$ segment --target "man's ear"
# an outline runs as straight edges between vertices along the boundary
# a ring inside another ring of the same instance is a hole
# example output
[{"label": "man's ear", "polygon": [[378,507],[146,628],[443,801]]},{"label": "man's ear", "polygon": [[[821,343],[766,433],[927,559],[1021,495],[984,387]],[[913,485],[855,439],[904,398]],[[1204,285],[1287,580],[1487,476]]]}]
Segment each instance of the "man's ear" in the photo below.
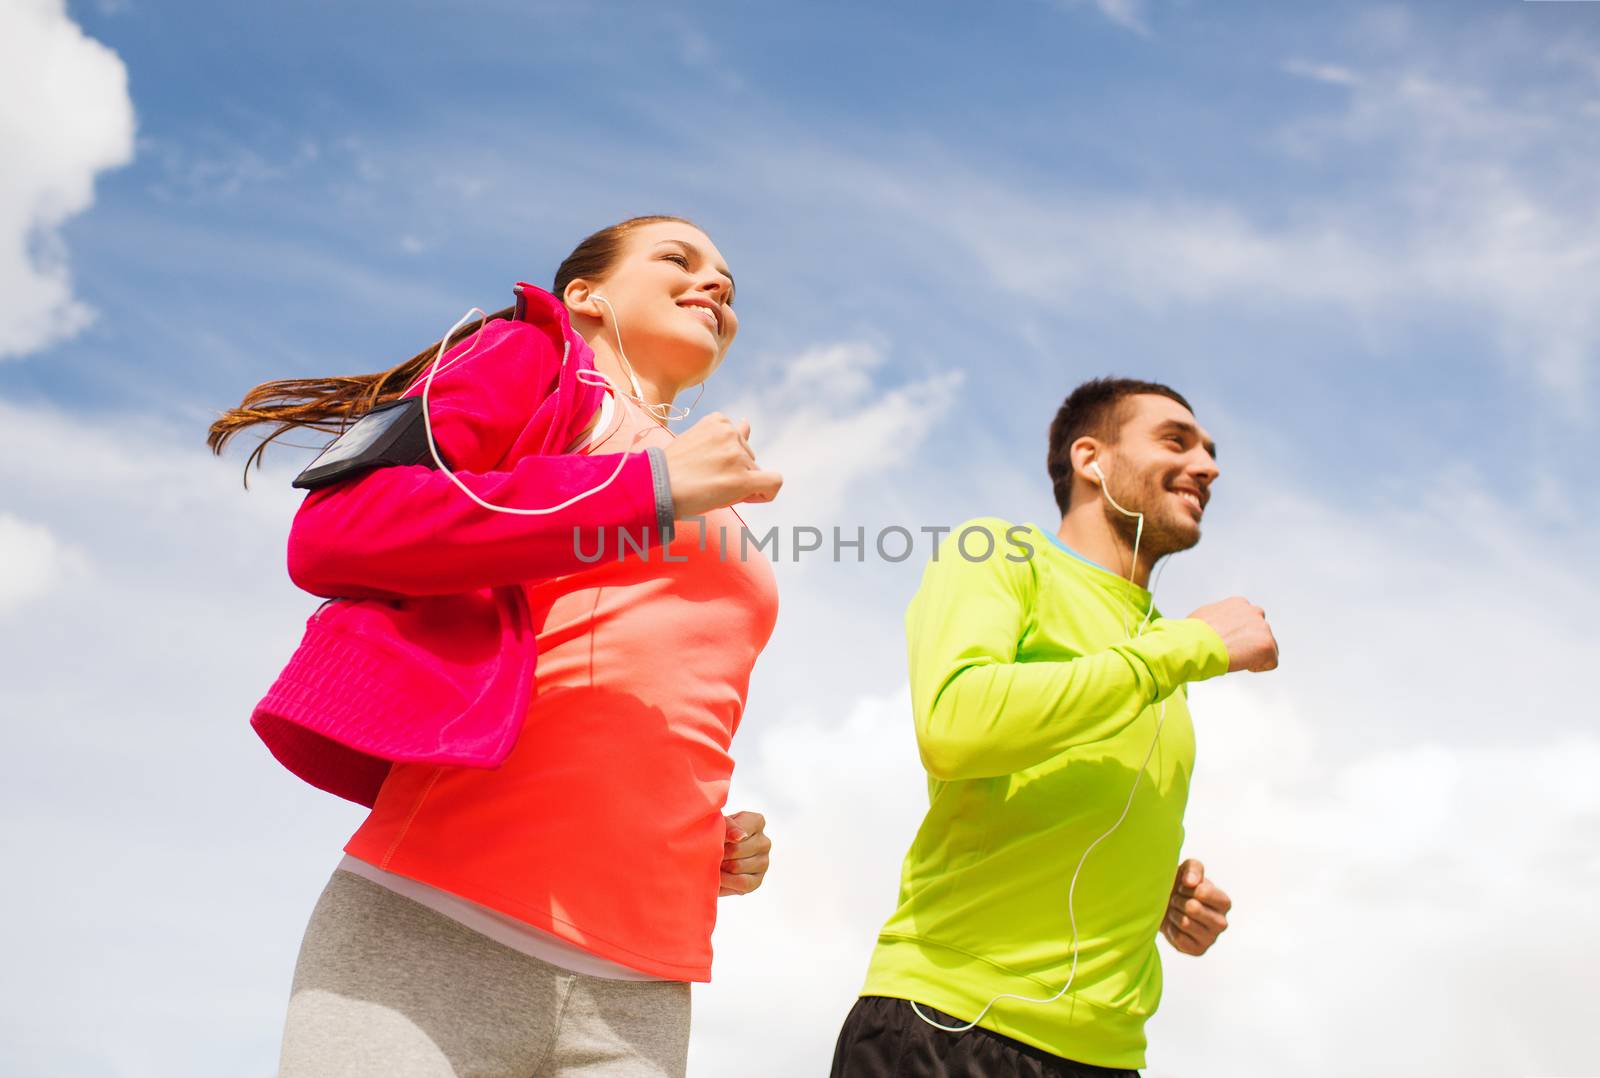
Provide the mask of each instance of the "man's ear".
[{"label": "man's ear", "polygon": [[1069,457],[1074,475],[1096,486],[1100,485],[1100,479],[1090,467],[1091,463],[1100,462],[1102,469],[1108,466],[1105,456],[1104,448],[1098,440],[1086,435],[1075,440],[1069,449]]}]

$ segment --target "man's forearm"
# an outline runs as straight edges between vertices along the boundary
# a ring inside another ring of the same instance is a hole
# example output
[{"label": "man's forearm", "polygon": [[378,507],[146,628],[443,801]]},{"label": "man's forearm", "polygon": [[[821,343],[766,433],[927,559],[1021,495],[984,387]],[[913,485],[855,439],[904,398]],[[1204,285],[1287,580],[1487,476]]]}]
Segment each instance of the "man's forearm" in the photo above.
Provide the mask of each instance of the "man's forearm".
[{"label": "man's forearm", "polygon": [[916,691],[919,671],[913,661],[913,698],[921,757],[931,776],[946,781],[991,777],[1027,769],[1075,746],[1111,737],[1183,684],[1226,673],[1229,659],[1219,636],[1203,622],[1181,619],[1157,621],[1144,636],[1097,653],[1062,662],[970,662],[945,677],[925,695]]}]

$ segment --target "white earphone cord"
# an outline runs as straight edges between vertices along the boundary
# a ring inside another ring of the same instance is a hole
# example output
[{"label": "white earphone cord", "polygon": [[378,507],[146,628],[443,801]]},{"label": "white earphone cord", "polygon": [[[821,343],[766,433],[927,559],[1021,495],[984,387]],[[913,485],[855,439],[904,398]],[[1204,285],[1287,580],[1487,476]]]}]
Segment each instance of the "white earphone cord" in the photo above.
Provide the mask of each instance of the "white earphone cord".
[{"label": "white earphone cord", "polygon": [[617,340],[617,350],[634,390],[630,398],[644,410],[664,422],[676,422],[686,418],[698,404],[705,387],[705,380],[701,381],[696,398],[687,408],[675,410],[670,403],[664,402],[652,404],[644,400],[642,388],[623,348],[619,319],[616,314],[615,309],[607,298],[597,293],[592,293],[592,298],[604,304],[611,313],[614,332]]},{"label": "white earphone cord", "polygon": [[[476,307],[471,309],[454,324],[441,341],[438,352],[428,371],[421,396],[425,432],[430,454],[437,468],[474,502],[485,509],[508,514],[529,516],[546,515],[560,511],[606,488],[620,475],[634,446],[650,429],[637,431],[611,475],[599,485],[578,494],[557,505],[546,508],[523,508],[500,506],[487,501],[466,486],[443,461],[434,438],[429,402],[431,387],[454,335],[477,314],[484,322],[474,335],[467,349],[443,369],[447,369],[463,361],[474,351],[487,323],[487,313]],[[596,385],[615,396],[619,392],[603,372],[583,370],[578,372],[578,380],[587,385]],[[564,369],[570,350],[570,345],[564,344],[562,363]],[[584,378],[591,373],[595,378]]]},{"label": "white earphone cord", "polygon": [[[966,1024],[956,1026],[939,1023],[925,1015],[914,1000],[910,1004],[918,1018],[934,1028],[951,1033],[965,1032],[975,1027],[1000,1000],[1007,999],[1036,1004],[1050,1004],[1062,998],[1074,982],[1078,961],[1078,929],[1075,916],[1075,889],[1082,869],[1093,850],[1119,828],[1128,815],[1145,771],[1158,743],[1164,722],[1166,701],[1162,700],[1159,706],[1155,731],[1121,812],[1114,823],[1085,848],[1069,882],[1067,906],[1071,931],[1071,962],[1067,980],[1054,996],[1043,998],[1027,997],[1012,993],[1003,993],[992,997],[975,1018]],[[1095,465],[1096,472],[1101,478],[1100,490],[1108,502],[1121,514],[1137,519],[1131,569],[1128,578],[1131,582],[1135,574],[1145,515],[1125,510],[1110,494],[1102,471]],[[1148,626],[1154,610],[1154,591],[1167,561],[1163,561],[1156,569],[1156,579],[1152,582],[1150,603],[1137,633],[1130,633],[1128,623],[1124,619],[1124,629],[1130,640],[1143,633]]]}]

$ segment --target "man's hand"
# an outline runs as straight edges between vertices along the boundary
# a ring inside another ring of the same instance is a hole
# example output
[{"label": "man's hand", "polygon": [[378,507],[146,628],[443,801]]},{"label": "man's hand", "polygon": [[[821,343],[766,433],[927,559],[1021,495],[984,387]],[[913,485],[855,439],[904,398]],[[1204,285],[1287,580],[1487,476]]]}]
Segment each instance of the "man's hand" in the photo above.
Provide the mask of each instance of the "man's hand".
[{"label": "man's hand", "polygon": [[1221,636],[1229,656],[1229,673],[1244,670],[1259,672],[1276,669],[1279,657],[1278,645],[1262,609],[1238,596],[1198,608],[1189,616],[1206,622]]},{"label": "man's hand", "polygon": [[1226,915],[1231,908],[1231,898],[1206,877],[1203,863],[1191,858],[1179,866],[1169,901],[1169,906],[1160,930],[1174,948],[1183,953],[1196,956],[1204,954],[1228,926]]},{"label": "man's hand", "polygon": [[747,894],[760,887],[768,867],[771,842],[764,832],[766,821],[761,814],[753,812],[741,812],[725,817],[725,836],[719,896]]}]

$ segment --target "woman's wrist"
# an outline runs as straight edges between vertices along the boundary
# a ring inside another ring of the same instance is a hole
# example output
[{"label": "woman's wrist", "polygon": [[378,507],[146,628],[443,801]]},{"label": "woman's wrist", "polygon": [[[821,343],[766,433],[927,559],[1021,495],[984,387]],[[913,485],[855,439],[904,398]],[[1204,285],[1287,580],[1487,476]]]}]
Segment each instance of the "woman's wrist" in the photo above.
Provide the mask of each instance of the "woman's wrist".
[{"label": "woman's wrist", "polygon": [[655,502],[657,526],[664,544],[671,541],[675,532],[675,508],[667,462],[664,450],[656,445],[646,448],[646,454],[650,462]]}]

